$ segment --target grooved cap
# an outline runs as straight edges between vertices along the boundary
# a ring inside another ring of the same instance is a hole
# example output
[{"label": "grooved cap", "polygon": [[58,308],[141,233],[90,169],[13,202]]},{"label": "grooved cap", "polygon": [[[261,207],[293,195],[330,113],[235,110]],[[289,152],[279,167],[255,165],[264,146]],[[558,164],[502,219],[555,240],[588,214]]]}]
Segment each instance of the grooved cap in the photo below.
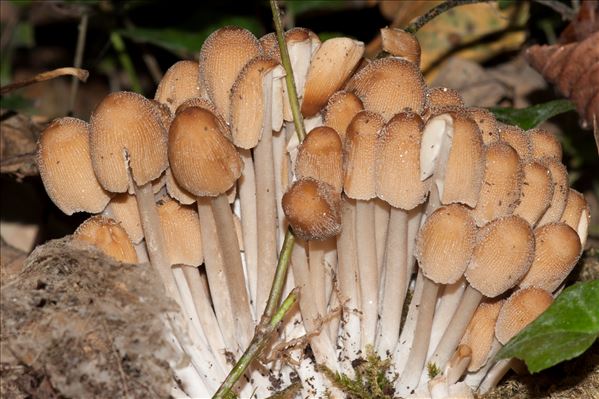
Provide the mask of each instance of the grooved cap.
[{"label": "grooved cap", "polygon": [[334,190],[331,186],[323,182],[309,178],[297,180],[284,195],[282,201],[283,210],[295,234],[300,238],[306,240],[324,240],[341,233],[341,198],[339,193]]},{"label": "grooved cap", "polygon": [[89,124],[76,118],[61,118],[55,120],[42,132],[38,142],[37,157],[37,163],[43,183],[50,198],[61,211],[68,215],[81,211],[99,214],[110,200],[110,194],[104,190],[98,181],[92,168],[89,144]]},{"label": "grooved cap", "polygon": [[203,262],[203,252],[201,244],[200,221],[197,211],[190,207],[182,205],[173,200],[168,200],[157,207],[160,222],[164,237],[165,243],[166,254],[168,261],[171,265],[181,264],[191,266],[200,266]]},{"label": "grooved cap", "polygon": [[338,37],[327,40],[323,42],[314,55],[311,63],[308,72],[301,111],[307,117],[314,116],[324,106],[331,95],[342,87],[342,86],[357,66],[364,52],[364,43],[343,37]]},{"label": "grooved cap", "polygon": [[337,192],[341,193],[343,182],[343,149],[341,140],[336,131],[331,128],[322,126],[311,130],[299,147],[295,167],[295,174],[300,179],[308,177],[322,181],[328,184]]},{"label": "grooved cap", "polygon": [[520,216],[533,226],[543,214],[549,206],[553,195],[554,186],[551,174],[547,168],[538,162],[532,161],[523,165],[523,180],[520,201],[514,210],[514,214]]},{"label": "grooved cap", "polygon": [[526,131],[526,133],[530,140],[532,148],[532,156],[536,159],[540,159],[546,157],[553,158],[559,161],[562,159],[562,148],[560,142],[553,134],[546,130],[541,128],[537,128]]},{"label": "grooved cap", "polygon": [[355,199],[368,200],[376,197],[375,182],[375,151],[377,136],[384,125],[384,120],[380,115],[369,111],[360,111],[353,119],[347,129],[347,134],[344,146],[345,171],[344,184],[344,191],[348,197]]},{"label": "grooved cap", "polygon": [[166,171],[166,187],[168,195],[176,200],[180,203],[185,205],[189,205],[196,202],[196,197],[181,187],[172,174],[170,167]]},{"label": "grooved cap", "polygon": [[585,245],[588,233],[588,228],[590,224],[590,209],[589,205],[582,194],[575,190],[570,188],[569,191],[566,206],[561,218],[561,221],[566,223],[576,231],[579,236],[581,242],[581,246],[584,247]]},{"label": "grooved cap", "polygon": [[552,292],[557,289],[574,267],[580,256],[582,251],[580,240],[577,234],[571,227],[564,223],[559,222],[549,224],[536,228],[534,232],[536,240],[536,247],[534,260],[530,269],[519,284],[520,288],[535,287],[540,288]]},{"label": "grooved cap", "polygon": [[138,260],[136,252],[130,239],[125,230],[114,220],[100,216],[93,216],[80,225],[74,233],[73,238],[76,240],[88,243],[95,246],[107,255],[121,262],[125,263],[136,264]]},{"label": "grooved cap", "polygon": [[425,105],[425,83],[420,70],[412,63],[404,59],[390,58],[376,59],[356,73],[348,83],[347,90],[353,92],[362,100],[365,109],[381,114],[386,122],[398,112],[410,110],[421,115]]},{"label": "grooved cap", "polygon": [[362,102],[356,95],[350,92],[342,91],[338,91],[330,97],[326,106],[323,111],[323,121],[324,125],[333,128],[339,135],[343,143],[344,139],[345,140],[347,128],[355,115],[364,109]]},{"label": "grooved cap", "polygon": [[229,26],[216,30],[205,40],[202,46],[199,59],[200,71],[200,82],[205,86],[209,97],[221,115],[227,119],[230,114],[230,91],[242,68],[253,58],[261,54],[261,47],[255,36],[249,31],[242,28]]},{"label": "grooved cap", "polygon": [[198,62],[187,60],[174,63],[165,73],[157,88],[154,99],[161,103],[166,104],[173,114],[180,104],[187,99],[200,96],[199,77],[199,66]]},{"label": "grooved cap", "polygon": [[101,185],[107,190],[113,192],[124,192],[130,190],[128,164],[131,176],[136,184],[141,186],[159,177],[168,166],[166,134],[158,109],[151,101],[138,94],[129,92],[114,92],[105,97],[92,114],[91,121],[90,147],[93,169]]},{"label": "grooved cap", "polygon": [[532,144],[527,134],[519,127],[500,123],[499,128],[500,139],[508,144],[515,149],[522,161],[526,162],[532,159]]},{"label": "grooved cap", "polygon": [[108,205],[111,216],[123,227],[134,244],[140,243],[145,238],[141,224],[137,202],[135,195],[126,193],[122,193],[113,197],[109,205]]},{"label": "grooved cap", "polygon": [[500,310],[495,329],[495,334],[499,342],[504,345],[513,337],[516,335],[545,311],[553,303],[553,298],[551,294],[543,289],[533,288],[526,288],[514,292],[505,302]]},{"label": "grooved cap", "polygon": [[521,161],[515,150],[510,146],[503,142],[497,142],[487,146],[485,169],[482,186],[478,202],[473,211],[473,216],[479,226],[498,218],[511,214],[516,206],[520,197],[523,176],[522,171]]},{"label": "grooved cap", "polygon": [[461,278],[469,263],[474,249],[476,234],[476,227],[468,209],[461,205],[454,204],[439,208],[429,216],[418,233],[416,245],[415,254],[424,275],[436,283],[441,284],[453,284]]},{"label": "grooved cap", "polygon": [[549,223],[556,222],[560,220],[565,209],[568,196],[568,192],[569,188],[568,183],[568,175],[566,167],[558,160],[551,158],[543,158],[538,161],[550,170],[554,187],[553,195],[549,207],[540,219],[537,225],[541,226]]},{"label": "grooved cap", "polygon": [[399,113],[388,122],[378,135],[375,153],[375,167],[376,193],[379,198],[384,200],[394,207],[409,210],[414,208],[425,201],[430,187],[430,179],[423,182],[420,179],[420,147],[424,125],[420,117],[413,113]]},{"label": "grooved cap", "polygon": [[206,109],[191,107],[178,113],[172,123],[169,133],[169,157],[172,173],[181,187],[196,196],[217,196],[223,193],[233,186],[241,174],[242,166],[241,158],[232,143],[222,134],[217,117]]},{"label": "grooved cap", "polygon": [[426,97],[427,107],[435,114],[435,110],[453,106],[458,107],[464,107],[464,102],[462,97],[457,90],[452,89],[445,87],[434,87],[426,90]]},{"label": "grooved cap", "polygon": [[393,28],[382,28],[380,30],[382,42],[382,49],[394,56],[402,57],[418,66],[420,65],[421,47],[415,35],[399,29]]},{"label": "grooved cap", "polygon": [[176,110],[175,115],[180,112],[188,108],[194,107],[201,108],[205,109],[211,112],[217,119],[218,124],[221,131],[231,142],[232,140],[232,135],[229,126],[222,116],[218,112],[216,108],[212,102],[208,99],[203,98],[199,97],[193,97],[195,98],[190,98],[183,102]]},{"label": "grooved cap", "polygon": [[468,367],[468,371],[473,372],[478,370],[486,364],[495,336],[495,324],[504,301],[502,300],[495,300],[497,301],[484,302],[479,305],[472,318],[461,341],[461,345],[468,345],[471,349],[471,361]]},{"label": "grooved cap", "polygon": [[496,219],[479,229],[477,236],[477,243],[470,263],[465,273],[466,278],[471,285],[486,297],[493,298],[514,287],[529,270],[535,253],[535,236],[529,224],[523,219],[517,216],[509,216]]},{"label": "grooved cap", "polygon": [[465,110],[470,116],[477,124],[481,132],[484,145],[488,145],[491,143],[499,140],[499,130],[498,123],[494,115],[488,110],[483,108],[470,107]]}]

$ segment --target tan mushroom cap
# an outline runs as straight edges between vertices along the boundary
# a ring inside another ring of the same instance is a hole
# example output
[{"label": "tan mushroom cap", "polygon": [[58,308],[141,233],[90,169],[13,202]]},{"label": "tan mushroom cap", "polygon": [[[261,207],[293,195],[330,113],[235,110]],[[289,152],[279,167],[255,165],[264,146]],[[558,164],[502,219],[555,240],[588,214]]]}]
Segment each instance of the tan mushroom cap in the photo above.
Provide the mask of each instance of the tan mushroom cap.
[{"label": "tan mushroom cap", "polygon": [[516,335],[545,311],[553,303],[553,298],[551,294],[543,289],[535,288],[526,288],[514,292],[505,302],[500,310],[495,329],[495,334],[499,342],[504,345],[513,337]]},{"label": "tan mushroom cap", "polygon": [[[320,40],[315,33],[308,29],[300,27],[295,27],[285,32],[284,36],[287,44],[288,48],[294,44],[299,42],[303,42],[309,40],[313,49],[317,48],[320,44]],[[280,63],[281,61],[277,38],[275,33],[271,32],[261,37],[259,41],[265,55],[274,58]]]},{"label": "tan mushroom cap", "polygon": [[100,216],[93,216],[87,220],[77,228],[73,235],[73,239],[94,245],[107,255],[121,262],[125,263],[136,264],[138,260],[135,249],[125,230],[114,220]]},{"label": "tan mushroom cap", "polygon": [[231,142],[222,134],[217,116],[205,109],[192,107],[179,112],[174,119],[169,132],[169,157],[172,173],[181,187],[196,196],[217,196],[225,192],[233,186],[241,174],[242,166],[242,161],[237,151]]},{"label": "tan mushroom cap", "polygon": [[177,201],[169,200],[161,204],[157,208],[165,242],[166,253],[168,261],[171,265],[181,264],[191,266],[200,266],[203,262],[203,252],[201,243],[200,222],[197,211],[188,206],[180,205]]},{"label": "tan mushroom cap", "polygon": [[168,106],[171,112],[174,113],[180,104],[189,98],[200,97],[199,78],[199,65],[197,61],[184,60],[175,63],[167,70],[159,84],[155,94],[154,99]]},{"label": "tan mushroom cap", "polygon": [[255,36],[248,30],[238,27],[224,27],[214,32],[204,41],[200,53],[200,81],[206,88],[209,97],[214,104],[220,115],[226,118],[230,116],[230,91],[240,71],[251,59],[261,54],[261,47]]},{"label": "tan mushroom cap", "polygon": [[576,232],[571,227],[564,223],[558,222],[549,224],[536,228],[534,232],[536,241],[536,247],[534,260],[530,269],[519,284],[520,288],[536,287],[552,292],[558,288],[577,263],[582,251],[580,240]]},{"label": "tan mushroom cap", "polygon": [[326,104],[330,96],[335,92],[341,88],[358,64],[364,52],[364,43],[348,38],[342,37],[327,40],[323,42],[314,55],[307,75],[302,106],[302,114],[307,117],[315,116]]},{"label": "tan mushroom cap", "polygon": [[134,244],[138,244],[144,239],[144,235],[141,224],[137,202],[135,195],[126,193],[122,193],[113,197],[108,207],[112,218],[114,219],[123,227]]},{"label": "tan mushroom cap", "polygon": [[451,113],[453,120],[453,136],[449,155],[443,174],[443,186],[440,190],[441,196],[441,203],[445,204],[454,203],[463,203],[473,208],[478,203],[485,169],[485,150],[480,131],[476,123],[463,112],[457,113]]},{"label": "tan mushroom cap", "polygon": [[550,205],[553,196],[554,186],[550,171],[540,163],[535,161],[531,161],[523,164],[523,178],[522,189],[519,203],[514,210],[514,214],[522,217],[530,224],[534,226]]},{"label": "tan mushroom cap", "polygon": [[187,205],[193,204],[196,200],[196,197],[180,186],[174,177],[169,166],[166,172],[166,189],[169,196],[177,201],[182,204]]},{"label": "tan mushroom cap", "polygon": [[42,132],[38,143],[37,162],[42,181],[50,198],[61,211],[68,215],[81,211],[93,213],[101,212],[110,200],[110,194],[104,190],[98,181],[92,168],[89,144],[89,124],[76,118],[61,118],[55,120]]},{"label": "tan mushroom cap", "polygon": [[420,70],[412,63],[402,58],[391,58],[376,59],[356,73],[348,83],[346,90],[354,92],[362,101],[365,109],[381,114],[386,121],[392,118],[396,113],[409,110],[422,115],[425,104],[425,83]]},{"label": "tan mushroom cap", "polygon": [[308,177],[325,182],[331,186],[335,191],[340,193],[342,190],[344,171],[343,173],[343,149],[342,142],[336,131],[331,128],[322,126],[311,130],[299,147],[296,160],[295,171],[296,176],[300,179]]},{"label": "tan mushroom cap", "polygon": [[471,349],[471,361],[468,367],[468,371],[473,372],[479,370],[487,361],[495,336],[495,326],[498,316],[503,304],[504,300],[493,300],[495,301],[484,302],[479,305],[472,318],[461,341],[461,344],[468,345]]},{"label": "tan mushroom cap", "polygon": [[230,101],[230,113],[229,118],[232,134],[234,144],[238,147],[246,149],[250,149],[256,146],[261,138],[264,123],[269,121],[265,121],[265,117],[270,116],[270,110],[265,110],[266,105],[263,80],[268,78],[268,73],[274,69],[278,64],[275,59],[263,56],[258,56],[249,61],[241,71],[238,76],[231,90]]},{"label": "tan mushroom cap", "polygon": [[566,167],[558,160],[551,158],[542,158],[539,162],[548,168],[551,173],[554,184],[554,190],[550,205],[537,224],[540,226],[550,223],[559,221],[561,218],[567,202],[569,186],[568,185],[568,175]]},{"label": "tan mushroom cap", "polygon": [[585,246],[588,233],[588,229],[590,224],[590,209],[589,205],[581,193],[573,189],[569,189],[569,191],[566,205],[560,221],[564,222],[574,229],[578,233],[581,243],[581,247]]},{"label": "tan mushroom cap", "polygon": [[376,190],[377,197],[386,201],[394,207],[409,210],[414,208],[425,201],[430,187],[431,179],[420,181],[420,148],[424,125],[419,115],[411,113],[400,113],[391,119],[378,135],[375,153],[375,168]]},{"label": "tan mushroom cap", "polygon": [[532,146],[532,156],[536,159],[540,159],[546,157],[553,158],[559,161],[562,159],[562,148],[560,142],[553,134],[546,130],[541,128],[537,128],[526,131]]},{"label": "tan mushroom cap", "polygon": [[339,193],[334,190],[331,186],[323,182],[309,178],[297,180],[284,195],[282,201],[283,210],[295,234],[300,238],[306,240],[324,240],[340,233],[341,229],[341,198]]},{"label": "tan mushroom cap", "polygon": [[232,142],[232,136],[231,131],[229,125],[219,113],[213,103],[208,99],[203,98],[199,97],[194,98],[190,98],[183,102],[176,110],[175,115],[180,112],[188,108],[192,107],[196,107],[205,109],[211,112],[217,119],[221,132]]},{"label": "tan mushroom cap", "polygon": [[529,161],[532,157],[532,145],[530,140],[527,134],[519,127],[510,125],[500,124],[499,129],[500,139],[508,144],[513,148],[514,148],[523,162]]},{"label": "tan mushroom cap", "polygon": [[523,176],[522,171],[521,161],[516,151],[510,146],[503,142],[496,142],[488,146],[486,152],[486,161],[483,182],[478,202],[473,211],[473,216],[479,226],[483,225],[497,218],[512,214],[514,209],[517,205],[520,197]]},{"label": "tan mushroom cap", "polygon": [[281,63],[280,51],[278,45],[278,41],[275,32],[271,32],[264,35],[258,39],[264,55],[268,57],[274,58],[277,62]]},{"label": "tan mushroom cap", "polygon": [[416,257],[425,276],[438,284],[452,284],[461,278],[468,265],[474,250],[477,229],[468,209],[464,205],[453,204],[446,206],[440,207],[428,217],[418,233],[415,252]]},{"label": "tan mushroom cap", "polygon": [[350,92],[342,91],[338,91],[329,98],[328,102],[323,111],[323,121],[324,125],[333,128],[339,135],[343,143],[344,142],[346,135],[347,128],[355,115],[364,109],[362,102],[356,95]]},{"label": "tan mushroom cap", "polygon": [[477,243],[470,263],[465,273],[466,278],[472,287],[476,289],[486,297],[493,298],[503,293],[516,285],[529,270],[535,253],[535,236],[529,224],[523,219],[517,216],[509,216],[496,219],[479,229],[477,236]]},{"label": "tan mushroom cap", "polygon": [[488,145],[491,143],[499,140],[499,125],[494,115],[493,115],[489,110],[482,108],[470,107],[465,110],[470,116],[477,124],[481,132],[484,144]]},{"label": "tan mushroom cap", "polygon": [[124,192],[130,190],[129,168],[131,177],[137,185],[141,186],[159,177],[168,166],[166,134],[158,109],[151,101],[138,94],[129,92],[115,92],[105,97],[92,114],[91,119],[90,149],[93,168],[100,184],[107,190],[113,192]]},{"label": "tan mushroom cap", "polygon": [[167,104],[164,104],[156,100],[149,100],[153,104],[157,111],[161,121],[165,130],[163,131],[167,132],[171,122],[174,117],[174,113]]},{"label": "tan mushroom cap", "polygon": [[464,107],[464,102],[462,97],[457,90],[445,87],[437,87],[433,88],[426,89],[426,94],[427,104],[428,108],[434,110],[440,108],[451,106]]},{"label": "tan mushroom cap", "polygon": [[376,197],[375,180],[375,153],[377,137],[384,125],[384,121],[381,115],[368,111],[360,111],[353,119],[347,129],[347,135],[344,144],[345,173],[344,182],[344,191],[349,198],[355,199],[368,200]]},{"label": "tan mushroom cap", "polygon": [[399,29],[393,28],[382,28],[380,30],[382,42],[382,49],[392,55],[395,56],[404,58],[418,66],[420,65],[421,48],[418,40],[415,35]]}]

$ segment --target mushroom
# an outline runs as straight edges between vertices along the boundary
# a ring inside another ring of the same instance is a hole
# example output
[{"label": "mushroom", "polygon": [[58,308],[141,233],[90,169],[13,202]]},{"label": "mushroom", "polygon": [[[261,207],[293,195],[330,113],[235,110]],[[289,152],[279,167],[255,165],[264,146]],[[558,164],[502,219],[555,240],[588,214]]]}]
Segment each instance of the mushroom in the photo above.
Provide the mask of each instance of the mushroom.
[{"label": "mushroom", "polygon": [[338,91],[330,97],[327,104],[323,110],[323,121],[324,125],[332,128],[338,133],[343,143],[345,140],[347,128],[356,114],[364,109],[362,102],[355,94],[345,91]]},{"label": "mushroom", "polygon": [[590,208],[582,193],[570,188],[568,194],[566,205],[560,221],[564,222],[574,229],[578,233],[581,243],[582,249],[585,246],[590,222]]},{"label": "mushroom", "polygon": [[536,128],[527,131],[526,133],[531,143],[532,149],[532,156],[536,159],[540,159],[544,157],[554,158],[558,161],[560,161],[562,157],[562,151],[561,144],[553,134],[548,131],[541,128]]},{"label": "mushroom", "polygon": [[420,63],[421,50],[420,45],[415,35],[399,29],[393,28],[382,28],[380,31],[382,42],[382,50],[394,56],[404,58],[413,63],[419,67]]},{"label": "mushroom", "polygon": [[499,132],[498,123],[496,119],[492,113],[488,110],[484,108],[469,107],[465,110],[471,118],[475,121],[481,131],[483,142],[486,145],[499,140]]},{"label": "mushroom", "polygon": [[198,62],[186,60],[177,62],[169,68],[158,85],[154,98],[157,101],[168,106],[173,115],[178,107],[189,98],[200,97],[199,76],[199,66]]},{"label": "mushroom", "polygon": [[550,171],[542,164],[536,161],[529,161],[524,164],[522,168],[523,174],[522,186],[520,198],[520,202],[515,207],[513,214],[520,216],[526,220],[530,224],[534,226],[550,205],[554,189],[554,185]]},{"label": "mushroom", "polygon": [[135,264],[139,261],[132,243],[126,231],[114,220],[100,216],[93,216],[81,224],[73,234],[73,240],[84,242],[95,246],[107,255],[115,259],[120,262]]},{"label": "mushroom", "polygon": [[426,97],[427,109],[426,113],[429,115],[435,115],[448,108],[458,110],[464,107],[464,102],[458,91],[445,87],[437,87],[433,88],[426,89]]},{"label": "mushroom", "polygon": [[494,355],[493,351],[495,336],[495,327],[497,319],[504,302],[504,300],[494,300],[481,303],[478,307],[469,323],[464,335],[461,341],[461,345],[466,345],[470,347],[472,351],[471,361],[468,366],[467,371],[472,373],[478,371],[486,364],[491,361]]},{"label": "mushroom", "polygon": [[510,145],[517,153],[520,158],[524,163],[532,159],[532,145],[529,136],[519,127],[512,125],[500,124],[499,129],[500,139]]},{"label": "mushroom", "polygon": [[544,157],[539,160],[544,166],[548,168],[551,173],[552,179],[554,183],[554,190],[550,205],[538,222],[538,226],[542,226],[550,223],[559,221],[565,209],[568,195],[568,176],[566,167],[557,159]]}]

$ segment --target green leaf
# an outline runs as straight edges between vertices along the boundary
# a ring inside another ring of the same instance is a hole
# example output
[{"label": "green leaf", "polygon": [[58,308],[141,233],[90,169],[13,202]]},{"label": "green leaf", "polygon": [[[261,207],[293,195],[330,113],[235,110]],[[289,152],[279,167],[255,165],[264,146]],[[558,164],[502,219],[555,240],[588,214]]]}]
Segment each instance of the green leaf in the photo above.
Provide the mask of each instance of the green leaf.
[{"label": "green leaf", "polygon": [[515,0],[498,0],[497,3],[500,10],[504,10],[511,6],[511,5],[515,3]]},{"label": "green leaf", "polygon": [[0,108],[7,110],[19,111],[23,112],[27,112],[31,111],[34,107],[33,101],[30,100],[17,94],[10,94],[12,95],[0,96]]},{"label": "green leaf", "polygon": [[178,55],[189,55],[199,52],[204,41],[211,33],[221,27],[231,25],[242,27],[247,29],[256,35],[261,34],[261,26],[259,22],[253,18],[245,17],[237,17],[233,16],[224,18],[213,24],[209,25],[198,31],[194,32],[171,28],[160,29],[140,28],[132,28],[120,31],[119,33],[137,42],[149,43],[163,48],[172,52]]},{"label": "green leaf", "polygon": [[331,10],[338,10],[346,8],[351,5],[351,2],[340,0],[335,1],[327,0],[294,0],[285,2],[286,7],[294,14],[297,15],[308,12],[312,11]]},{"label": "green leaf", "polygon": [[497,119],[502,122],[518,126],[525,130],[533,128],[537,126],[541,123],[557,115],[570,111],[575,110],[574,104],[568,100],[554,100],[549,102],[532,106],[527,108],[519,109],[494,107],[489,110],[494,113]]},{"label": "green leaf", "polygon": [[497,354],[497,359],[515,357],[525,361],[530,371],[534,373],[543,370],[563,361],[577,357],[592,345],[599,335],[599,279],[576,284],[564,290],[544,313],[508,342]]}]

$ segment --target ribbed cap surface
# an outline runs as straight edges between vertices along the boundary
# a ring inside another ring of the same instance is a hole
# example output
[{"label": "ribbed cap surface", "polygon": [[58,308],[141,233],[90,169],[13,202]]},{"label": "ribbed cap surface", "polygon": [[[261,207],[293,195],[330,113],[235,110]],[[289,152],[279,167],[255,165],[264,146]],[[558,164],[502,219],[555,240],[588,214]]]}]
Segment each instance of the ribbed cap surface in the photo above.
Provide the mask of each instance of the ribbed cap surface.
[{"label": "ribbed cap surface", "polygon": [[308,177],[325,182],[331,186],[337,192],[341,193],[343,182],[343,149],[342,142],[336,131],[331,128],[322,126],[324,127],[318,127],[309,132],[304,141],[300,144],[296,161],[295,170],[296,175],[299,179]]},{"label": "ribbed cap surface", "polygon": [[549,206],[553,195],[554,186],[551,174],[547,168],[538,162],[532,161],[523,165],[523,178],[522,189],[519,203],[514,210],[514,214],[522,217],[534,226]]},{"label": "ribbed cap surface", "polygon": [[488,357],[495,335],[495,324],[504,301],[502,300],[495,300],[481,303],[474,314],[470,322],[460,344],[467,345],[471,348],[471,361],[468,367],[468,371],[472,372],[480,369],[487,361]]},{"label": "ribbed cap surface", "polygon": [[568,183],[568,175],[566,167],[559,161],[553,158],[540,158],[540,163],[547,167],[551,173],[552,179],[554,186],[553,195],[549,207],[538,222],[539,226],[550,223],[559,221],[566,206],[569,188]]},{"label": "ribbed cap surface", "polygon": [[154,99],[168,106],[171,112],[174,113],[180,104],[187,99],[200,96],[199,77],[199,66],[198,62],[188,60],[184,60],[176,63],[170,67],[164,75],[157,88]]},{"label": "ribbed cap surface", "polygon": [[532,145],[528,136],[522,129],[516,126],[501,124],[499,128],[500,134],[500,139],[508,144],[515,149],[522,161],[526,162],[532,159]]},{"label": "ribbed cap surface", "polygon": [[391,55],[404,58],[418,66],[420,65],[421,48],[417,38],[412,34],[399,29],[391,28],[382,28],[380,30],[383,50],[391,54]]},{"label": "ribbed cap surface", "polygon": [[350,92],[342,91],[338,91],[329,98],[328,102],[323,111],[323,121],[324,125],[333,128],[339,135],[343,142],[345,140],[347,128],[355,115],[364,109],[362,102],[356,95]]},{"label": "ribbed cap surface", "polygon": [[485,145],[489,145],[491,143],[499,140],[499,132],[498,123],[496,119],[492,113],[486,109],[482,108],[470,107],[465,110],[470,116],[477,124],[481,132],[483,141]]},{"label": "ribbed cap surface", "polygon": [[138,244],[144,239],[144,235],[141,224],[137,202],[135,195],[126,193],[122,193],[113,197],[109,205],[110,212],[112,216],[127,232],[133,243]]},{"label": "ribbed cap surface", "polygon": [[502,307],[498,317],[495,330],[495,334],[499,342],[505,345],[510,339],[516,335],[545,311],[553,303],[553,298],[551,294],[543,289],[533,288],[526,288],[514,292],[505,302]]},{"label": "ribbed cap surface", "polygon": [[86,220],[74,233],[73,238],[93,245],[109,256],[121,262],[134,264],[138,262],[137,254],[125,230],[115,221],[111,219],[99,216],[95,216]]},{"label": "ribbed cap surface", "polygon": [[587,238],[589,225],[590,225],[590,209],[589,205],[581,193],[573,189],[569,189],[567,203],[560,221],[564,222],[574,229],[578,233],[582,246],[584,247]]},{"label": "ribbed cap surface", "polygon": [[536,160],[545,157],[553,158],[560,161],[562,157],[562,148],[560,142],[553,134],[546,130],[541,128],[536,128],[527,131],[532,147],[532,155]]},{"label": "ribbed cap surface", "polygon": [[158,213],[164,237],[167,259],[171,265],[181,264],[191,266],[200,266],[203,262],[203,253],[201,243],[200,223],[197,211],[191,207],[182,205],[173,200],[169,200],[158,206]]}]

